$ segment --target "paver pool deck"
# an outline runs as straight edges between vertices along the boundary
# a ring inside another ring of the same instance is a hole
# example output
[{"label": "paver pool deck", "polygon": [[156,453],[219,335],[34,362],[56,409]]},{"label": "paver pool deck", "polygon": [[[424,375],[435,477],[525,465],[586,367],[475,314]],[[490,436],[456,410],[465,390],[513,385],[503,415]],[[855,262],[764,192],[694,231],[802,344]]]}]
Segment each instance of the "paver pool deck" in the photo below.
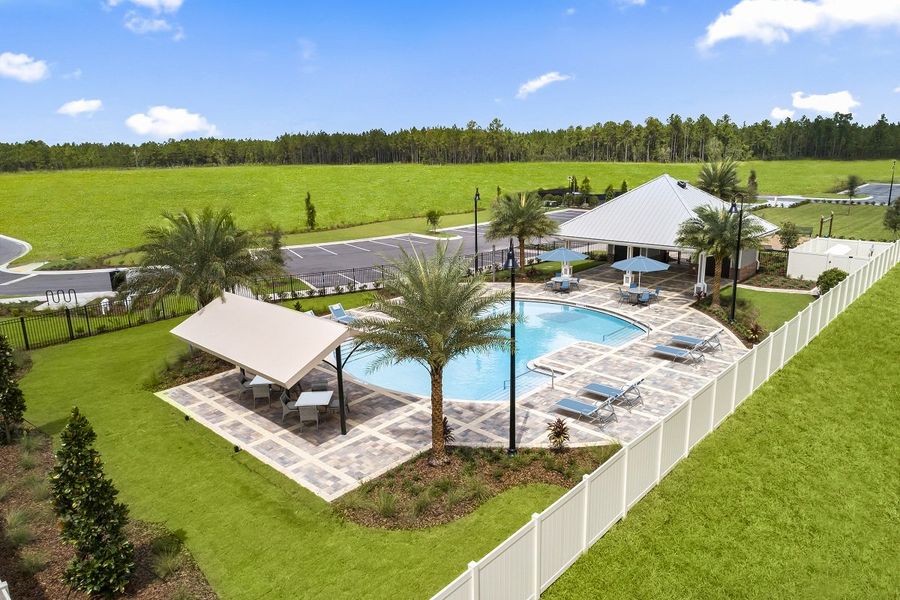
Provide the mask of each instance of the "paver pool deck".
[{"label": "paver pool deck", "polygon": [[[617,291],[622,274],[605,265],[580,273],[580,288],[564,296],[536,284],[517,284],[517,298],[561,301],[600,309],[634,320],[649,329],[649,333],[616,348],[582,341],[536,359],[536,365],[553,371],[556,376],[517,395],[517,443],[523,446],[546,446],[546,424],[561,415],[569,422],[572,445],[597,445],[632,441],[748,351],[727,329],[721,336],[722,349],[706,354],[706,360],[694,366],[650,354],[654,346],[677,334],[703,337],[722,327],[716,321],[691,307],[694,276],[684,267],[642,276],[643,286],[662,289],[661,301],[644,307],[619,303]],[[251,393],[243,393],[236,369],[161,392],[157,395],[213,431],[329,502],[430,447],[430,399],[375,387],[345,374],[345,393],[349,404],[347,436],[341,436],[337,415],[321,416],[319,427],[300,424],[292,413],[281,422],[281,405],[273,392],[271,404],[260,403],[255,409]],[[456,445],[504,447],[508,444],[509,402],[445,400],[444,411],[454,431]],[[595,381],[620,385],[642,376],[643,406],[616,409],[618,421],[599,426],[556,411],[552,406],[561,398],[575,395],[585,384]],[[329,366],[322,364],[304,379],[328,379],[329,389],[336,389],[336,375]]]}]

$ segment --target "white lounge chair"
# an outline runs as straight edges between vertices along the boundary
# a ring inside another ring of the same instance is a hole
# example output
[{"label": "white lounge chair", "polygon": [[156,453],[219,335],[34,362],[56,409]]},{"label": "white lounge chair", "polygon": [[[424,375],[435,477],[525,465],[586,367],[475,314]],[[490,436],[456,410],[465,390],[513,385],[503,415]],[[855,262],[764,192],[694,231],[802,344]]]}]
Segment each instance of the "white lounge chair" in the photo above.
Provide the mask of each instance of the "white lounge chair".
[{"label": "white lounge chair", "polygon": [[351,315],[347,314],[341,304],[337,303],[328,307],[332,317],[334,320],[343,324],[348,325],[352,324],[355,319]]},{"label": "white lounge chair", "polygon": [[608,398],[611,402],[631,406],[638,404],[643,404],[641,391],[639,385],[645,380],[642,378],[628,383],[623,387],[617,387],[595,382],[589,383],[582,388],[581,393],[599,396],[604,398]]},{"label": "white lounge chair", "polygon": [[612,421],[617,421],[617,417],[610,401],[608,400],[599,404],[589,403],[573,398],[568,397],[560,400],[554,405],[555,408],[576,414],[580,420],[583,417],[591,421],[598,421],[602,423],[606,423]]},{"label": "white lounge chair", "polygon": [[692,348],[690,349],[678,348],[662,344],[658,344],[653,350],[653,353],[660,354],[676,360],[682,360],[697,363],[705,360],[705,356],[700,352]]},{"label": "white lounge chair", "polygon": [[719,336],[725,329],[721,328],[706,337],[701,338],[683,335],[674,335],[671,339],[672,343],[693,348],[700,351],[707,350],[711,351],[721,349],[721,343]]}]

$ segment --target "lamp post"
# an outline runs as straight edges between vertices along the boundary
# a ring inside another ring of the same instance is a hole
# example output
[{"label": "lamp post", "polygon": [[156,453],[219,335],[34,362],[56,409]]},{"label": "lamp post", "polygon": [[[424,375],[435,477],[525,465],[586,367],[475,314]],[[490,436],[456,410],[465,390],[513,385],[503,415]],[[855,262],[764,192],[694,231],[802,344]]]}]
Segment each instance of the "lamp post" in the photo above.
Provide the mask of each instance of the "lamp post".
[{"label": "lamp post", "polygon": [[476,191],[474,197],[474,212],[475,234],[475,259],[474,263],[475,269],[476,275],[478,271],[479,262],[478,251],[478,223],[477,216],[478,204],[480,197],[479,189],[476,186]]},{"label": "lamp post", "polygon": [[743,197],[741,197],[740,209],[738,206],[733,198],[729,212],[731,214],[738,214],[738,224],[735,261],[733,268],[734,273],[733,280],[732,297],[730,315],[730,322],[734,324],[735,318],[737,289],[740,264],[741,239],[743,215]]},{"label": "lamp post", "polygon": [[512,237],[510,238],[509,247],[505,266],[510,270],[511,293],[510,308],[510,386],[509,390],[510,414],[509,437],[509,446],[507,450],[508,455],[513,455],[517,454],[516,443],[515,422],[516,418],[515,407],[516,394],[515,391],[515,325],[516,321],[515,288],[516,260]]},{"label": "lamp post", "polygon": [[894,173],[896,164],[896,160],[892,160],[892,171],[891,180],[889,188],[889,192],[887,201],[887,205],[889,206],[893,203],[892,192],[894,180]]}]

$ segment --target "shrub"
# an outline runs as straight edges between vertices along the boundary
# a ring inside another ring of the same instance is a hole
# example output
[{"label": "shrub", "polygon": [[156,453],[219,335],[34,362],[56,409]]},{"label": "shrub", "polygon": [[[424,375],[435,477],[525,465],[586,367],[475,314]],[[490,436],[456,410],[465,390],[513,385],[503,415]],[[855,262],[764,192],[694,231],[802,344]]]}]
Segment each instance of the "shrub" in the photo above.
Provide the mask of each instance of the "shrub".
[{"label": "shrub", "polygon": [[781,225],[778,235],[778,237],[782,247],[786,250],[794,248],[799,244],[800,232],[796,224],[790,221],[784,221]]},{"label": "shrub", "polygon": [[439,210],[431,209],[426,212],[425,217],[427,225],[433,233],[438,227],[443,213]]},{"label": "shrub", "polygon": [[25,484],[34,500],[40,502],[46,500],[51,494],[49,482],[45,477],[34,475],[25,480]]},{"label": "shrub", "polygon": [[12,485],[8,482],[0,482],[0,501],[3,501],[6,497],[12,490]]},{"label": "shrub", "polygon": [[822,272],[817,279],[816,282],[820,295],[823,295],[833,288],[847,277],[849,273],[837,268],[831,268]]},{"label": "shrub", "polygon": [[443,431],[445,444],[450,444],[455,441],[454,428],[450,424],[448,419],[445,415],[443,418]]},{"label": "shrub", "polygon": [[453,488],[446,496],[446,502],[448,507],[455,507],[466,499],[468,495],[464,489],[460,488]]},{"label": "shrub", "polygon": [[171,547],[153,554],[152,563],[152,568],[155,575],[164,580],[176,572],[181,567],[183,560],[180,547]]},{"label": "shrub", "polygon": [[19,444],[23,451],[24,452],[30,452],[36,450],[42,446],[42,441],[40,437],[25,434],[19,441]]},{"label": "shrub", "polygon": [[25,470],[30,470],[34,468],[37,464],[35,459],[32,453],[28,452],[22,452],[19,462],[20,466]]},{"label": "shrub", "polygon": [[33,518],[32,514],[28,511],[24,509],[11,509],[7,514],[5,519],[6,523],[6,538],[13,547],[20,547],[32,541],[34,536],[31,526]]},{"label": "shrub", "polygon": [[470,477],[465,482],[465,486],[466,496],[478,502],[482,502],[486,500],[490,497],[490,490],[485,481],[480,477]]},{"label": "shrub", "polygon": [[11,442],[21,429],[24,421],[24,415],[26,407],[24,397],[17,383],[16,376],[19,369],[14,359],[12,349],[5,336],[0,335],[0,429],[4,435],[4,439],[7,444]]},{"label": "shrub", "polygon": [[49,561],[46,554],[40,551],[28,551],[22,553],[20,565],[21,570],[25,575],[30,577],[44,570],[47,566]]},{"label": "shrub", "polygon": [[376,511],[383,517],[388,518],[395,516],[397,511],[395,497],[391,493],[386,490],[380,491],[375,504]]},{"label": "shrub", "polygon": [[548,438],[551,449],[555,452],[561,452],[566,450],[567,444],[570,438],[569,427],[563,419],[558,417],[548,425]]},{"label": "shrub", "polygon": [[422,515],[431,508],[433,502],[429,493],[425,493],[420,495],[414,500],[412,508],[412,513],[414,517],[418,517]]}]

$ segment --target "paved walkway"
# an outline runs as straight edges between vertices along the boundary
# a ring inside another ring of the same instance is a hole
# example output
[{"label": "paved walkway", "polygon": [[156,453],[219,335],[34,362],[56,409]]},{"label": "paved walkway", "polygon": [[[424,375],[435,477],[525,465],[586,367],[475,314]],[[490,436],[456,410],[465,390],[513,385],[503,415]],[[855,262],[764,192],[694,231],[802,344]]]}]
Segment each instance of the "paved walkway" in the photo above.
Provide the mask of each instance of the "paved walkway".
[{"label": "paved walkway", "polygon": [[[706,335],[720,328],[711,318],[688,307],[694,278],[684,269],[645,276],[643,285],[662,288],[662,300],[646,308],[619,304],[616,291],[622,274],[604,266],[582,273],[581,289],[563,298],[537,284],[517,285],[518,297],[561,300],[615,312],[647,326],[649,333],[618,348],[582,341],[539,358],[537,364],[558,374],[552,380],[518,395],[517,422],[518,444],[525,446],[546,446],[546,426],[559,415],[568,418],[572,445],[598,445],[634,439],[747,351],[729,332],[722,335],[723,349],[707,355],[707,360],[694,367],[651,355],[654,344],[668,341],[672,334]],[[318,428],[300,424],[295,415],[288,415],[282,425],[280,404],[274,393],[270,407],[264,403],[255,408],[250,394],[243,394],[235,370],[160,392],[159,396],[234,444],[236,444],[329,502],[430,447],[430,404],[427,399],[379,388],[345,376],[345,390],[349,403],[348,436],[341,436],[336,415],[324,417]],[[600,427],[556,412],[552,405],[562,397],[575,395],[582,386],[594,380],[618,385],[643,376],[643,406],[616,409],[618,421]],[[458,445],[505,447],[508,439],[509,410],[506,402],[476,401],[447,401],[444,408]],[[330,389],[337,389],[334,372],[324,365],[307,376],[308,380],[327,378]]]}]

